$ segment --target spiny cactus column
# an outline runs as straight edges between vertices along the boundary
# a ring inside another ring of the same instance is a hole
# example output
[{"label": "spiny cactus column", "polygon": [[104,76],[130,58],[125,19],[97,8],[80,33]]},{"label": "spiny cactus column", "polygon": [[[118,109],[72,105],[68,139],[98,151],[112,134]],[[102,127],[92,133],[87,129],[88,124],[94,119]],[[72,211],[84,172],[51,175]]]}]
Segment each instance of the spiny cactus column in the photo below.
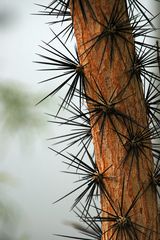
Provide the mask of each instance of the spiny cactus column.
[{"label": "spiny cactus column", "polygon": [[[72,0],[70,7],[73,13],[73,19],[74,29],[78,47],[78,53],[80,58],[81,66],[85,65],[84,72],[87,79],[86,88],[87,95],[99,103],[99,120],[96,121],[97,115],[91,114],[91,122],[93,139],[96,159],[100,172],[103,172],[108,166],[113,165],[104,175],[105,186],[108,191],[111,198],[117,206],[122,194],[123,177],[125,176],[124,192],[123,215],[127,211],[134,198],[143,185],[149,182],[148,169],[153,169],[153,155],[149,146],[141,151],[139,150],[142,139],[136,139],[136,134],[144,131],[143,127],[148,129],[148,123],[142,85],[136,63],[132,61],[136,56],[134,42],[134,38],[129,20],[125,0],[115,1],[103,0],[95,1],[90,1],[94,14],[87,9],[87,4],[84,4],[86,19],[84,19],[79,3],[75,1],[73,10]],[[131,221],[138,222],[143,226],[158,231],[157,224],[157,208],[156,193],[154,189],[149,188],[136,203]],[[111,213],[115,214],[105,196],[101,198],[102,209]],[[115,231],[114,227],[113,230],[108,232],[104,235],[104,239],[109,239]],[[94,102],[88,98],[87,100],[90,111],[95,107]],[[108,221],[102,223],[102,228],[104,232],[108,230]],[[133,136],[128,137],[128,127]],[[103,96],[103,103],[99,96],[99,95]],[[155,233],[153,239],[158,239]],[[108,214],[103,213],[103,218]],[[128,153],[129,149],[133,149]],[[118,212],[119,216],[122,213]]]},{"label": "spiny cactus column", "polygon": [[[50,122],[64,126],[68,125],[73,127],[73,132],[51,138],[53,140],[58,140],[59,144],[69,143],[59,151],[51,149],[65,159],[65,163],[70,169],[65,172],[79,176],[76,182],[79,185],[60,198],[55,203],[77,191],[82,190],[73,203],[72,208],[85,226],[73,224],[84,236],[74,238],[84,240],[130,240],[158,240],[160,236],[158,218],[158,205],[157,196],[160,200],[160,194],[158,190],[160,186],[160,145],[157,141],[160,137],[160,107],[159,74],[152,70],[159,70],[159,43],[151,44],[146,41],[150,38],[154,39],[152,34],[156,29],[153,24],[153,20],[159,15],[155,16],[137,0],[58,0],[54,0],[47,6],[39,5],[45,9],[39,14],[51,16],[55,19],[50,24],[69,23],[67,27],[62,28],[57,35],[53,30],[54,36],[51,41],[42,47],[46,54],[38,54],[43,60],[37,62],[48,68],[41,69],[60,73],[42,81],[55,81],[64,78],[44,99],[55,94],[69,83],[68,89],[57,114],[49,116],[57,118]],[[62,37],[63,33],[68,34],[67,41],[74,31],[77,46],[75,56],[71,51]],[[69,119],[58,115],[64,107],[72,115]],[[62,48],[66,51],[67,55],[54,45],[54,39],[58,40]],[[67,151],[75,147],[79,148],[76,155]],[[90,144],[93,140],[94,152],[94,158],[90,151]],[[58,236],[74,239],[73,236],[58,234]],[[75,97],[79,99],[80,106],[73,102]],[[91,207],[96,211],[94,217],[90,212]]]}]

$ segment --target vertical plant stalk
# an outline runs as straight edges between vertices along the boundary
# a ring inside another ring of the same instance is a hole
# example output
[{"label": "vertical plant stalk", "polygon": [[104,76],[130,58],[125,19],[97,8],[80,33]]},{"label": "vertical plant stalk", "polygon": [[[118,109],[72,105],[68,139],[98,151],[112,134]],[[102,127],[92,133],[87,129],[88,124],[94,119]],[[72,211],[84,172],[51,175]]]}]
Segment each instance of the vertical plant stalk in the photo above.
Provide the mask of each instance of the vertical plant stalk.
[{"label": "vertical plant stalk", "polygon": [[[99,101],[98,96],[95,92],[100,91],[106,102],[108,102],[112,92],[115,96],[122,91],[121,101],[114,106],[121,112],[135,120],[139,125],[133,123],[133,131],[139,128],[148,126],[146,111],[144,101],[144,96],[142,93],[142,87],[139,79],[133,75],[131,79],[130,71],[132,67],[131,57],[134,58],[135,52],[134,40],[131,29],[122,33],[123,38],[116,36],[116,44],[111,37],[106,44],[107,38],[103,36],[96,44],[94,44],[106,24],[105,16],[110,20],[116,1],[111,0],[90,0],[92,8],[95,14],[96,18],[86,9],[86,13],[87,21],[84,21],[78,1],[74,1],[74,7],[73,22],[75,35],[77,43],[79,57],[82,65],[85,65],[84,71],[88,82],[86,89],[87,95],[93,99]],[[132,161],[132,156],[128,156],[127,161],[122,162],[126,155],[126,150],[124,146],[127,146],[127,140],[121,136],[127,136],[126,120],[119,121],[113,120],[116,126],[116,131],[107,119],[103,129],[103,138],[101,131],[101,119],[94,124],[94,117],[91,117],[92,134],[95,152],[96,161],[99,169],[102,173],[109,165],[113,165],[108,171],[113,178],[106,178],[105,182],[106,188],[110,194],[112,200],[114,198],[114,205],[118,206],[122,192],[122,184],[124,174],[126,179],[124,189],[125,189],[123,206],[125,211],[127,211],[138,191],[149,181],[147,173],[149,169],[153,170],[153,155],[149,148],[144,150],[147,158],[141,153],[137,160]],[[149,187],[137,201],[132,212],[132,220],[139,223],[143,226],[158,232],[157,214],[158,209],[155,190]],[[125,21],[129,27],[129,22],[125,0],[120,0],[117,9],[121,14],[121,21]],[[113,209],[105,197],[101,197],[101,205],[103,217],[107,215],[104,211],[113,213]],[[103,239],[108,239],[113,235],[113,230],[107,231],[109,226],[108,222],[103,221],[102,224]],[[153,234],[153,239],[158,239],[158,234]],[[140,239],[146,239],[146,235],[142,234]],[[88,102],[88,109],[92,109],[91,103]],[[115,26],[109,31],[116,31]],[[71,5],[71,14],[72,12],[72,3]]]}]

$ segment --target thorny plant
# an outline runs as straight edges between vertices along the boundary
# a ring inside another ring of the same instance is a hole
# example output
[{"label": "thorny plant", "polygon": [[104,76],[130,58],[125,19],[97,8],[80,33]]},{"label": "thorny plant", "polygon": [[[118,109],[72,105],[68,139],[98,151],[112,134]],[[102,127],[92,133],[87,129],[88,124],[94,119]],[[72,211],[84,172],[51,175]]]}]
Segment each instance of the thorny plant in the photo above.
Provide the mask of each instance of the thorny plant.
[{"label": "thorny plant", "polygon": [[124,141],[123,145],[126,151],[126,154],[124,158],[121,162],[120,165],[124,167],[129,158],[130,159],[129,172],[128,174],[129,178],[132,170],[132,166],[136,161],[137,173],[138,178],[140,178],[140,169],[139,164],[140,166],[140,161],[150,161],[150,159],[146,151],[147,149],[152,150],[153,156],[156,158],[158,158],[160,154],[160,143],[155,143],[154,141],[159,139],[160,134],[159,129],[159,127],[151,127],[153,128],[143,127],[143,128],[136,125],[136,129],[133,122],[129,121],[125,124],[126,126],[127,133],[128,134],[124,135],[119,132],[118,133],[122,138],[122,143],[125,138],[125,143]]},{"label": "thorny plant", "polygon": [[106,168],[103,172],[100,172],[95,161],[86,148],[85,148],[87,156],[89,163],[86,162],[88,161],[83,161],[77,157],[72,154],[68,156],[58,152],[52,148],[50,149],[59,154],[67,160],[63,162],[68,166],[74,170],[63,171],[66,173],[73,174],[75,174],[81,177],[80,179],[76,181],[76,183],[80,183],[78,187],[77,187],[67,194],[56,201],[55,203],[63,199],[81,188],[84,189],[78,196],[75,200],[74,204],[72,205],[72,209],[77,206],[77,205],[82,199],[82,198],[86,197],[85,201],[84,210],[83,212],[89,213],[88,212],[91,204],[95,197],[99,197],[101,193],[102,194],[108,198],[110,198],[108,191],[105,186],[104,181],[104,179],[111,179],[114,177],[112,176],[106,176],[107,171],[112,167],[111,165]]},{"label": "thorny plant", "polygon": [[136,222],[133,220],[135,214],[138,214],[138,212],[133,212],[134,207],[136,204],[138,200],[142,195],[143,193],[142,189],[140,189],[133,199],[131,203],[125,211],[125,203],[124,205],[125,198],[125,177],[123,180],[120,201],[119,200],[118,205],[117,207],[113,200],[111,201],[112,211],[112,212],[105,211],[101,211],[105,212],[106,216],[101,216],[101,215],[94,217],[95,221],[98,222],[98,221],[103,222],[108,222],[109,226],[107,230],[102,234],[104,234],[111,231],[112,229],[112,233],[108,239],[114,239],[115,236],[117,240],[118,239],[134,239],[139,239],[138,235],[139,236],[143,235],[147,238],[151,230],[153,234],[157,234],[157,232],[151,227],[151,223],[150,222],[150,227],[146,227],[141,224],[140,222]]},{"label": "thorny plant", "polygon": [[[43,53],[37,54],[40,60],[34,61],[43,67],[39,71],[49,72],[51,76],[41,81],[41,83],[53,82],[53,88],[49,94],[43,98],[40,102],[67,88],[57,113],[53,114],[48,114],[51,118],[49,122],[60,125],[60,128],[64,126],[72,128],[71,132],[57,135],[49,138],[55,147],[59,144],[63,147],[58,151],[50,147],[51,150],[65,159],[64,163],[67,167],[65,173],[72,174],[78,177],[75,183],[77,186],[54,202],[58,202],[74,193],[78,194],[71,207],[76,216],[80,219],[80,223],[70,223],[82,236],[74,236],[62,234],[55,234],[55,236],[72,239],[89,240],[114,239],[119,240],[160,239],[160,232],[152,227],[154,219],[147,225],[137,221],[141,215],[140,211],[136,207],[149,189],[156,192],[158,200],[160,197],[160,81],[160,56],[159,39],[155,34],[160,29],[155,26],[155,21],[159,18],[159,14],[153,14],[148,7],[141,0],[124,0],[124,7],[121,0],[115,0],[109,16],[105,14],[105,8],[99,8],[100,19],[96,14],[91,0],[52,0],[48,5],[36,4],[41,10],[36,15],[42,15],[49,18],[48,23],[53,35],[51,39],[40,46]],[[124,152],[123,156],[119,161],[117,170],[119,173],[128,165],[128,170],[122,178],[119,199],[115,199],[110,193],[111,182],[116,179],[113,161],[110,165],[105,158],[105,168],[101,170],[98,163],[97,155],[94,151],[94,127],[98,125],[101,151],[106,144],[105,132],[108,127],[117,137]],[[114,86],[106,98],[102,89],[98,83],[99,76],[106,63],[106,55],[109,62],[109,71],[111,71],[117,56],[123,64],[124,68],[122,75],[128,75],[127,82],[120,87]],[[74,21],[78,8],[86,29],[90,24],[90,18],[100,30],[89,39],[83,42],[84,51],[80,54],[75,38]],[[137,84],[141,102],[145,109],[147,124],[142,124],[133,117],[130,108],[124,111],[119,107],[124,104],[136,93],[128,94],[126,90],[134,85],[133,81]],[[98,76],[90,74],[90,82],[86,74],[86,69],[91,65],[88,61],[90,54],[97,49],[101,49],[97,62]],[[136,172],[139,186],[138,191],[134,193],[127,204],[125,196],[132,178],[132,171]],[[141,181],[142,165],[149,166],[145,169],[146,181]],[[130,61],[126,61],[124,53],[121,47],[123,42]],[[109,207],[104,209],[99,200],[106,201]],[[61,115],[64,110],[68,112],[70,117],[65,117]],[[74,41],[74,50],[68,44],[70,40]],[[92,216],[91,210],[96,210],[96,216]],[[85,58],[85,64],[80,60]],[[78,153],[73,153],[76,148]],[[56,46],[57,42],[60,47]]]},{"label": "thorny plant", "polygon": [[50,122],[56,124],[58,124],[61,128],[61,126],[66,125],[72,127],[72,129],[70,133],[65,134],[54,137],[49,138],[49,140],[59,140],[54,143],[54,145],[60,144],[64,144],[66,142],[68,143],[66,147],[63,147],[61,151],[59,152],[62,152],[71,147],[76,146],[77,143],[79,147],[80,146],[81,146],[76,156],[78,157],[80,153],[84,152],[85,154],[85,151],[83,151],[85,145],[86,150],[91,144],[92,138],[90,122],[90,119],[85,108],[85,110],[80,109],[77,105],[72,102],[70,102],[70,104],[69,108],[64,109],[72,116],[67,118],[58,116],[52,114],[48,114],[54,119],[49,121]]}]

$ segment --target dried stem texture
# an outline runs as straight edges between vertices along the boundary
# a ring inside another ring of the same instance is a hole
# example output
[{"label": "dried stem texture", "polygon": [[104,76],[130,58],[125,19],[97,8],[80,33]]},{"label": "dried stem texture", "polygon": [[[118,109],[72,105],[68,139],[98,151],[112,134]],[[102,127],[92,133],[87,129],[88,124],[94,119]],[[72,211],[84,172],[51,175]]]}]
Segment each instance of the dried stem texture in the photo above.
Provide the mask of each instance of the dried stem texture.
[{"label": "dried stem texture", "polygon": [[[113,92],[114,96],[118,95],[119,102],[114,105],[118,111],[128,116],[129,115],[139,124],[139,128],[144,127],[148,125],[144,103],[144,98],[140,81],[136,76],[131,76],[131,70],[132,66],[131,57],[134,57],[135,53],[134,41],[131,30],[122,33],[123,37],[116,36],[116,43],[104,36],[95,44],[97,37],[103,30],[106,25],[105,17],[109,20],[113,11],[116,1],[110,0],[91,0],[91,5],[96,16],[97,21],[85,5],[87,21],[84,21],[78,2],[79,1],[75,1],[73,21],[75,34],[81,65],[85,65],[84,70],[88,82],[86,85],[86,93],[93,99],[99,101],[99,96],[95,93],[99,90],[107,103]],[[153,159],[152,152],[148,149],[144,149],[145,153],[149,160],[141,153],[138,163],[140,167],[137,167],[137,159],[133,161],[130,155],[123,165],[122,162],[126,155],[126,150],[123,144],[127,145],[127,140],[121,136],[127,136],[127,130],[123,120],[119,120],[112,114],[113,125],[107,118],[103,129],[101,129],[102,123],[101,119],[94,124],[94,117],[91,116],[92,133],[96,159],[99,169],[103,172],[106,168],[112,164],[112,167],[106,172],[105,185],[117,210],[121,201],[123,180],[125,175],[123,210],[124,214],[127,211],[137,193],[148,181],[148,169],[153,169]],[[149,187],[137,201],[132,211],[131,218],[132,221],[152,230],[158,231],[157,220],[157,203],[155,190]],[[114,224],[102,221],[103,239],[108,239],[113,235],[112,239],[116,239],[116,234],[113,236],[114,228],[110,230],[107,229]],[[124,0],[119,0],[118,11],[122,13],[120,21],[128,22],[129,27],[128,15],[126,9],[126,4]],[[101,197],[101,208],[105,211],[115,214],[112,207],[108,202],[105,197]],[[147,239],[145,234],[141,234],[137,231],[138,239]],[[151,239],[158,239],[158,235],[154,232]],[[93,109],[92,103],[88,102],[88,107],[90,111]],[[134,132],[137,128],[137,124],[132,123]],[[102,212],[103,217],[108,216],[107,212]],[[145,229],[141,228],[141,232],[147,232]],[[115,28],[111,28],[110,31],[115,31]],[[121,135],[117,134],[116,131],[117,130]],[[113,124],[116,126],[114,130]],[[132,239],[127,237],[124,239]]]}]

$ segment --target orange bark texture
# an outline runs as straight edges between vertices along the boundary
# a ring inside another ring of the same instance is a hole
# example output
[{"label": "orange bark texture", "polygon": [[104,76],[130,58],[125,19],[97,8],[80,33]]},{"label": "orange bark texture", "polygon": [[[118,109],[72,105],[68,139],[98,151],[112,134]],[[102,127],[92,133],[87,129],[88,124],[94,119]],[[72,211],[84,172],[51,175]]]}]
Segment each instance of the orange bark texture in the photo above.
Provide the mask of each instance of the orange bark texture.
[{"label": "orange bark texture", "polygon": [[[84,72],[88,82],[86,85],[87,94],[98,101],[98,97],[96,93],[97,86],[107,102],[114,91],[114,97],[127,85],[124,91],[119,97],[119,103],[115,105],[119,111],[131,116],[138,124],[144,127],[147,126],[147,117],[144,102],[144,96],[142,93],[142,87],[138,83],[135,75],[131,80],[127,86],[130,77],[130,70],[132,65],[131,58],[135,53],[134,41],[131,30],[123,34],[124,38],[129,40],[127,42],[122,38],[117,36],[117,45],[112,43],[110,38],[106,45],[106,38],[104,37],[96,44],[92,47],[97,38],[96,38],[103,30],[106,23],[104,16],[109,20],[116,1],[110,0],[91,0],[91,5],[96,16],[97,20],[93,16],[85,4],[84,4],[86,11],[87,21],[84,21],[78,1],[74,1],[74,14],[73,19],[74,29],[81,65],[85,65]],[[126,155],[126,151],[121,141],[109,120],[106,120],[105,126],[103,130],[103,139],[101,133],[101,119],[92,127],[93,144],[94,144],[96,162],[100,171],[103,172],[108,166],[113,165],[105,174],[104,180],[106,188],[110,194],[117,210],[121,200],[122,192],[122,183],[125,175],[124,198],[123,209],[125,213],[139,190],[149,182],[148,175],[148,169],[153,169],[153,156],[150,150],[144,150],[149,159],[148,161],[141,153],[139,164],[139,173],[138,175],[137,160],[133,161],[131,172],[129,178],[129,172],[131,164],[131,155],[124,165],[120,164]],[[157,219],[157,203],[155,190],[150,186],[138,200],[131,212],[131,217],[132,221],[158,232]],[[120,0],[118,10],[123,13],[121,20],[129,23],[125,0]],[[103,240],[109,239],[112,235],[114,230],[107,231],[111,223],[102,222]],[[127,131],[123,122],[119,121],[112,115],[113,122],[120,133],[127,136]],[[105,211],[115,214],[112,208],[105,197],[101,196],[101,208]],[[138,239],[147,239],[146,236],[137,232]],[[150,239],[158,240],[158,236],[155,232]],[[102,217],[107,216],[107,213],[102,212]],[[112,61],[111,60],[111,47],[113,52]],[[91,118],[91,127],[95,120]],[[87,108],[92,109],[90,102]],[[105,47],[104,57],[102,59],[104,47]],[[123,143],[128,142],[123,137]],[[116,240],[116,234],[111,238]],[[73,11],[71,1],[71,13]],[[90,46],[93,48],[89,51]],[[134,128],[137,129],[136,123]],[[142,232],[146,230],[141,229]],[[126,237],[125,239],[130,239]]]}]

